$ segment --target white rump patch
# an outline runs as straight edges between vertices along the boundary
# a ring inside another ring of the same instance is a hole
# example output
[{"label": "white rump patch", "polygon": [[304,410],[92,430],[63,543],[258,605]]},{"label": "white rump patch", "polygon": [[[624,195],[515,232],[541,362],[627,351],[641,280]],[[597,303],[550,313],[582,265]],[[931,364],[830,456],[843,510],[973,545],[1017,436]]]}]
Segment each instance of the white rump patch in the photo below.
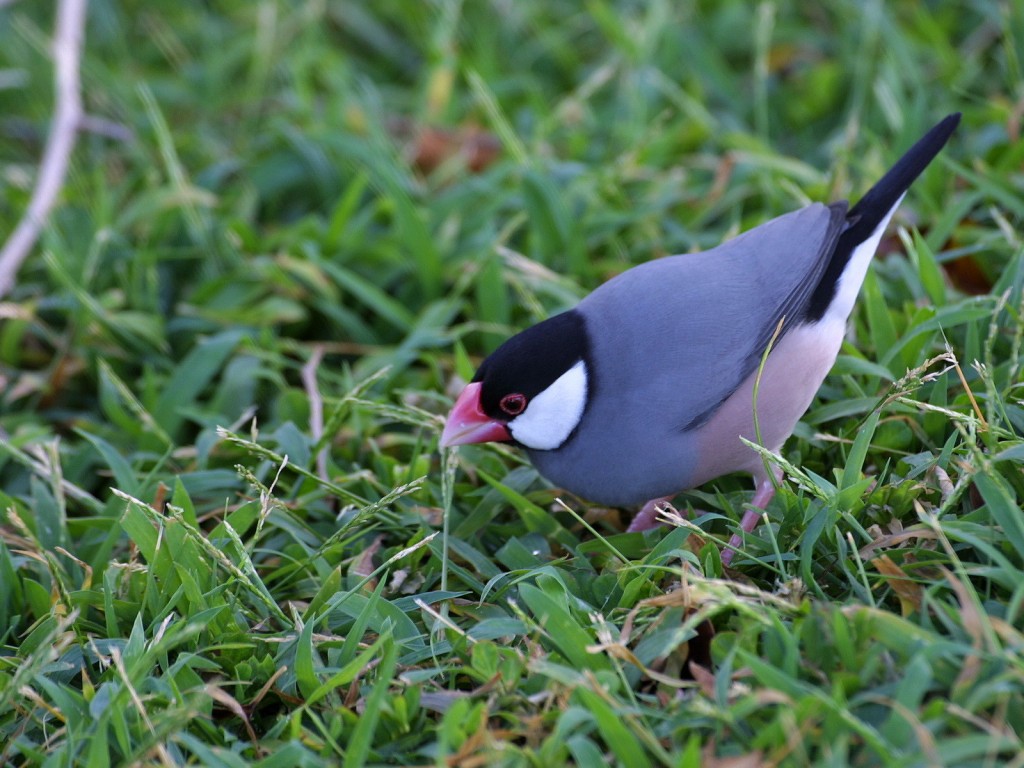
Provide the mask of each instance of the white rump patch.
[{"label": "white rump patch", "polygon": [[508,422],[508,428],[513,438],[528,448],[536,450],[552,450],[561,446],[577,426],[585,409],[588,388],[586,367],[582,359],[530,401],[523,413]]},{"label": "white rump patch", "polygon": [[870,236],[854,248],[847,264],[839,279],[835,296],[825,315],[845,322],[851,313],[858,294],[863,283],[868,267],[892,216],[901,203],[907,192],[904,192],[880,222]]}]

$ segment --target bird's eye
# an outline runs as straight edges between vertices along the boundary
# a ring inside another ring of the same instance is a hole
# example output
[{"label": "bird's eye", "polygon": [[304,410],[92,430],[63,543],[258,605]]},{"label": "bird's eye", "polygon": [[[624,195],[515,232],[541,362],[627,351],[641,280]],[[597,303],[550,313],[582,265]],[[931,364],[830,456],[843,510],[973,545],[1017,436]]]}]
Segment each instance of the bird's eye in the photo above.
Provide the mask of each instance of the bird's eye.
[{"label": "bird's eye", "polygon": [[516,416],[522,413],[526,407],[527,401],[524,395],[517,393],[513,393],[505,396],[501,399],[499,405],[502,411],[511,416]]}]

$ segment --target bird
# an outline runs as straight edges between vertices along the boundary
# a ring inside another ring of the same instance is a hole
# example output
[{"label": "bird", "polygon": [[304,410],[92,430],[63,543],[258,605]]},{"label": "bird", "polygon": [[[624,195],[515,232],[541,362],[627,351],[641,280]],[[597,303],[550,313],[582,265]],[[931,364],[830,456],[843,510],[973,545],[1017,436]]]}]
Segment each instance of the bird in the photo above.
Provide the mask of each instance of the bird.
[{"label": "bird", "polygon": [[[630,268],[604,283],[574,306],[510,337],[486,357],[454,403],[438,441],[442,448],[488,442],[512,443],[524,449],[538,472],[554,485],[600,505],[628,508],[643,505],[628,530],[639,531],[656,527],[659,504],[725,474],[748,473],[756,489],[739,527],[744,534],[754,531],[782,476],[740,437],[779,453],[836,360],[859,289],[886,228],[912,183],[944,147],[960,122],[960,112],[945,117],[918,140],[858,202],[814,203],[768,221],[706,251],[663,257]],[[743,542],[738,530],[721,554],[726,566]]]}]

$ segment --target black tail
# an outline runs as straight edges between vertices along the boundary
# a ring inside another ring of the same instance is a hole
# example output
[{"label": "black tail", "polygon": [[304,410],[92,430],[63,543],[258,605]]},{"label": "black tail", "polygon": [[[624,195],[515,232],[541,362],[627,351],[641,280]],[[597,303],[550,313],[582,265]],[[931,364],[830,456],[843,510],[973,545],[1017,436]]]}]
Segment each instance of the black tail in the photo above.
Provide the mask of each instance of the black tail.
[{"label": "black tail", "polygon": [[871,233],[889,210],[943,148],[958,125],[961,117],[960,113],[954,113],[945,118],[914,144],[871,190],[866,193],[847,214],[852,226],[848,233],[862,226],[868,227],[865,237]]},{"label": "black tail", "polygon": [[812,322],[819,320],[823,317],[834,296],[837,283],[851,256],[854,249],[868,238],[889,211],[945,145],[960,121],[961,113],[953,113],[942,120],[912,146],[883,177],[847,213],[847,227],[840,236],[830,261],[808,305],[807,319]]}]

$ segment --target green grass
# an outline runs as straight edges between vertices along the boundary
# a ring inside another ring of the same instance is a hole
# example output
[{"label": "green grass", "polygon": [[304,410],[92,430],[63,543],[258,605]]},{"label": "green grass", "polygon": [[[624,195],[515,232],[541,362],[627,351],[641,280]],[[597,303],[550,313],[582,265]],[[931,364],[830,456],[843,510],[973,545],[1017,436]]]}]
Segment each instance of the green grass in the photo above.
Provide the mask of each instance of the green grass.
[{"label": "green grass", "polygon": [[[0,763],[16,766],[138,764],[633,766],[796,765],[837,766],[1024,765],[1024,474],[1021,344],[1024,333],[1024,142],[1019,141],[1024,19],[1012,3],[746,3],[534,0],[154,3],[93,0],[82,72],[88,111],[129,129],[131,142],[83,133],[59,207],[0,314]],[[701,525],[625,535],[620,519],[550,490],[517,452],[488,446],[441,456],[435,439],[460,377],[508,334],[568,305],[612,275],[654,256],[703,248],[808,201],[859,196],[933,121],[957,109],[965,118],[950,146],[910,193],[863,292],[837,365],[783,453],[787,480],[731,571],[723,574],[717,547],[734,530],[752,491],[747,477],[726,477],[680,497]],[[51,112],[50,3],[17,2],[0,8],[0,237],[11,231],[26,205]],[[428,174],[419,169],[410,130],[448,129],[466,152],[474,130],[501,142],[499,155],[475,173],[457,152]],[[964,262],[981,290],[968,296]],[[323,436],[310,425],[322,402]]]}]

